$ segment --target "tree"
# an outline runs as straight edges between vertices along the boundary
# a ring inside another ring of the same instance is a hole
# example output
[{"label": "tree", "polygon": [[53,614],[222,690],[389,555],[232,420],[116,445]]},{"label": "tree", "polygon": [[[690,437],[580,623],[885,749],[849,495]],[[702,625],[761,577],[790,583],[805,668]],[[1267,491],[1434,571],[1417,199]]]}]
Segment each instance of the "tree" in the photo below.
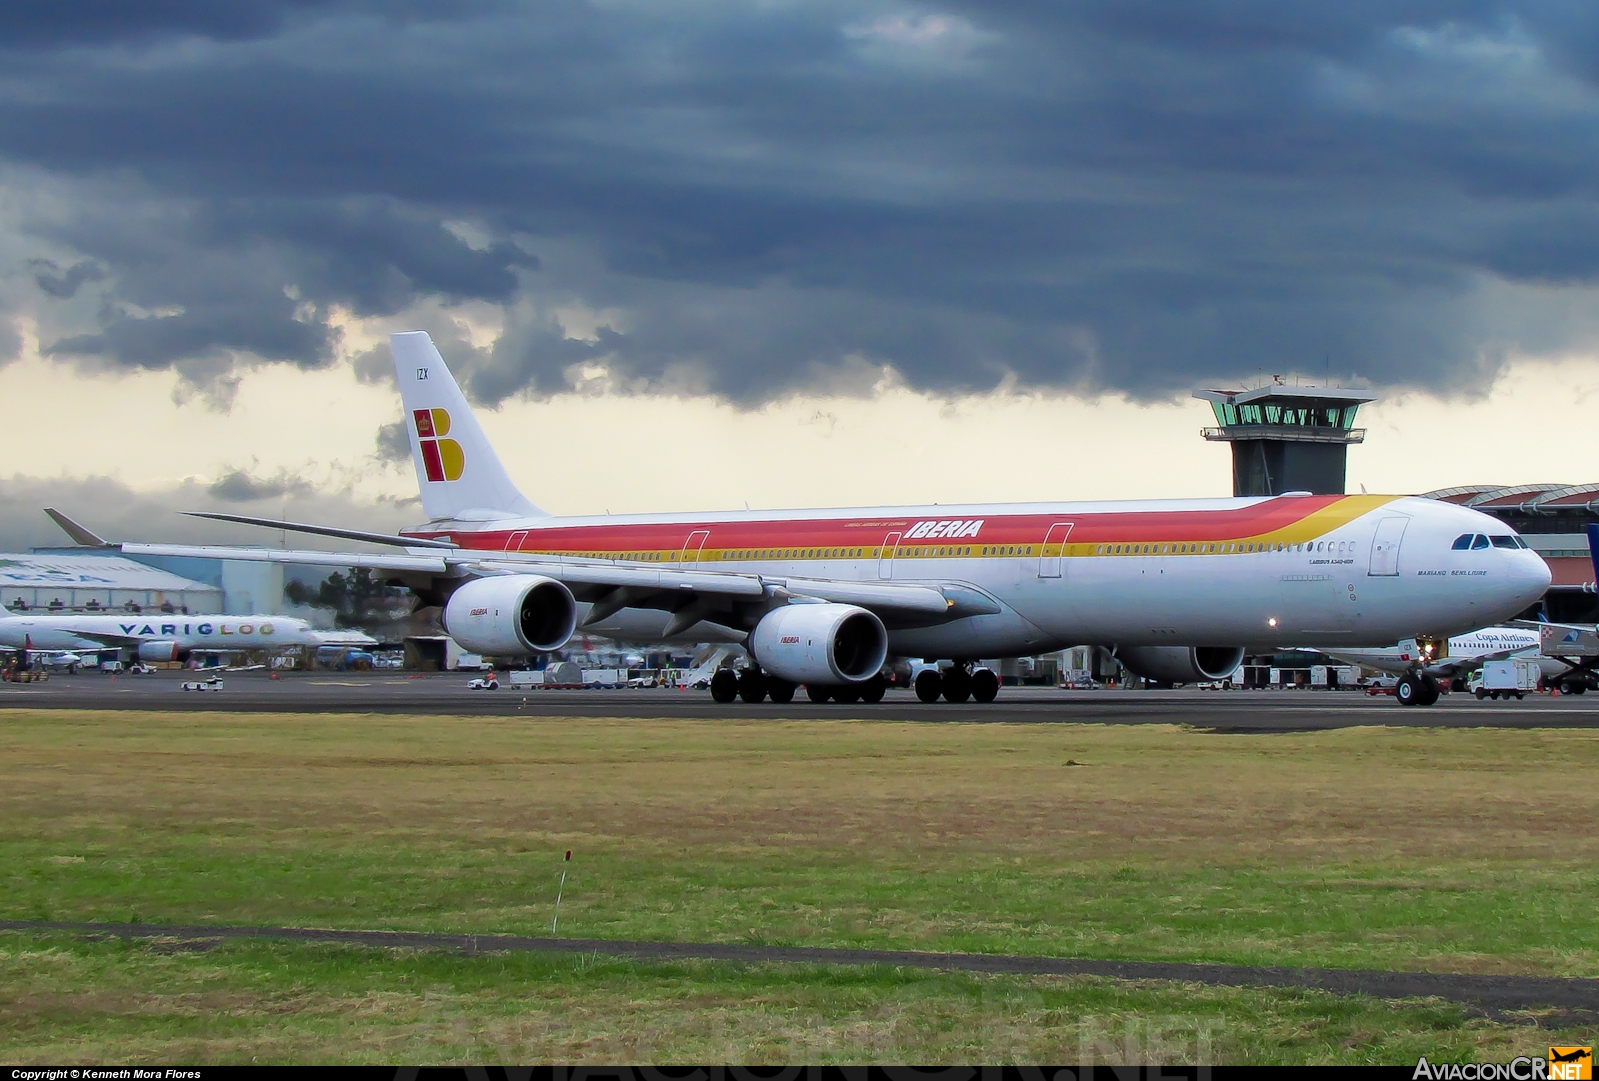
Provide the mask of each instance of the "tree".
[{"label": "tree", "polygon": [[314,587],[293,579],[285,585],[285,597],[293,604],[328,609],[333,612],[335,625],[340,628],[371,630],[392,619],[394,604],[405,596],[403,590],[374,579],[369,568],[357,568],[347,575],[336,571]]}]

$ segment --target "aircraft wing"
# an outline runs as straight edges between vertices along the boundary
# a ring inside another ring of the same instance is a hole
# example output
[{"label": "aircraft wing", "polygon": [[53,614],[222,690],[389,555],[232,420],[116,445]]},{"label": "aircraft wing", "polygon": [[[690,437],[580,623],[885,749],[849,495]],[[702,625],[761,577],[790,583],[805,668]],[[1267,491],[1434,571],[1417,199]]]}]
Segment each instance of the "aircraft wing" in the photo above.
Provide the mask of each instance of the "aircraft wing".
[{"label": "aircraft wing", "polygon": [[1458,675],[1466,675],[1479,670],[1485,662],[1509,659],[1535,648],[1529,644],[1518,647],[1502,650],[1471,658],[1453,659],[1446,659],[1437,664],[1426,667],[1424,671],[1437,677],[1452,678]]},{"label": "aircraft wing", "polygon": [[208,558],[346,568],[369,568],[375,570],[444,574],[449,567],[444,558],[436,556],[329,552],[317,550],[299,550],[197,545],[142,544],[126,543],[119,546],[125,554]]},{"label": "aircraft wing", "polygon": [[713,622],[742,602],[776,599],[809,599],[859,605],[900,626],[930,625],[968,616],[998,613],[1001,607],[983,592],[959,583],[899,583],[760,575],[685,565],[676,567],[528,553],[460,549],[415,549],[406,553],[360,553],[202,545],[126,544],[120,547],[127,554],[212,558],[345,568],[365,568],[411,579],[419,577],[455,579],[500,574],[541,574],[565,583],[578,599],[594,603],[600,615],[591,615],[590,623],[624,607],[682,611],[694,604]]},{"label": "aircraft wing", "polygon": [[108,648],[129,647],[137,647],[142,640],[138,637],[105,632],[89,631],[74,628],[69,631],[73,636],[97,642]]}]

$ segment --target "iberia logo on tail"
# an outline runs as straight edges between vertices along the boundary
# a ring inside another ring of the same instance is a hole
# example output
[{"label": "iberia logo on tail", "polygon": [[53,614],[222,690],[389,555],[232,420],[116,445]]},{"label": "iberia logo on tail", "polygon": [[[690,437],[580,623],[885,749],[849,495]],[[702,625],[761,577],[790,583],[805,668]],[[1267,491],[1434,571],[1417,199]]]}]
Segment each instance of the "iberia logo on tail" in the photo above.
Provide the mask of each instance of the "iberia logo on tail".
[{"label": "iberia logo on tail", "polygon": [[464,452],[459,442],[444,437],[450,432],[451,422],[448,411],[440,408],[414,410],[413,415],[427,479],[431,482],[459,480],[464,470]]}]

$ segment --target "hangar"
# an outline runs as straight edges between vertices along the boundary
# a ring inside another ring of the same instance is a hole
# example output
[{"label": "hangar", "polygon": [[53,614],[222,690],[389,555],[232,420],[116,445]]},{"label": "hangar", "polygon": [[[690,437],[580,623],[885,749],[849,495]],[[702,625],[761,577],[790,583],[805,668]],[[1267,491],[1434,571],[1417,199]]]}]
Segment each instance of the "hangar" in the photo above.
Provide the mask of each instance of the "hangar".
[{"label": "hangar", "polygon": [[91,612],[104,610],[141,611],[147,609],[173,612],[220,613],[224,610],[222,589],[117,555],[22,554],[0,554],[0,605],[10,611],[54,610]]}]

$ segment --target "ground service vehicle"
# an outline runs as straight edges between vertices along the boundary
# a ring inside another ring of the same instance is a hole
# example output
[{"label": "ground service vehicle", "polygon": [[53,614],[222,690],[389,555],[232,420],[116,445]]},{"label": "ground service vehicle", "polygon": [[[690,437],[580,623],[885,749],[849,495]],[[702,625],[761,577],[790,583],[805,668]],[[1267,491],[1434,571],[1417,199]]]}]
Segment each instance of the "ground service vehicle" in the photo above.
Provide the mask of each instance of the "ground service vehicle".
[{"label": "ground service vehicle", "polygon": [[1525,694],[1537,690],[1541,670],[1535,660],[1517,658],[1505,660],[1487,661],[1468,680],[1468,690],[1480,700],[1486,698],[1522,698]]}]

